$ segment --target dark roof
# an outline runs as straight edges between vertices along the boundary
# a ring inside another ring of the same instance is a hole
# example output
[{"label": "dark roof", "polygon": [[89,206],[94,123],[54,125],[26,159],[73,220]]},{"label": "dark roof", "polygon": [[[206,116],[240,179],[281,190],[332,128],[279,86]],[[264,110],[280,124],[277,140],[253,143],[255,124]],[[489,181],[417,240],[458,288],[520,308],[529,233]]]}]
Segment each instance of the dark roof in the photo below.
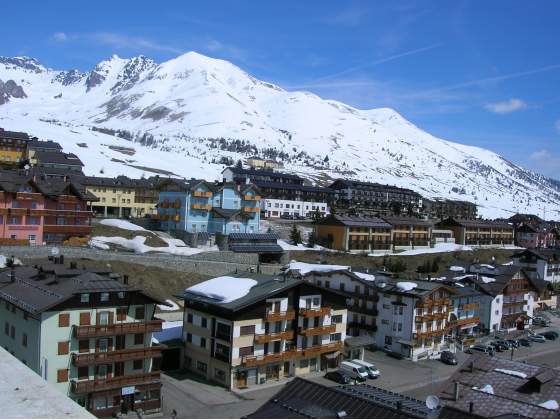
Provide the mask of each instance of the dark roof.
[{"label": "dark roof", "polygon": [[267,176],[294,180],[303,181],[303,179],[297,175],[274,171],[269,169],[242,168],[234,167],[229,167],[223,170],[229,169],[235,174],[240,175]]},{"label": "dark roof", "polygon": [[154,177],[150,178],[145,178],[135,179],[120,175],[114,178],[104,177],[100,177],[90,176],[84,177],[81,183],[87,186],[121,187],[128,188],[155,188],[157,184],[160,180]]},{"label": "dark roof", "polygon": [[257,242],[252,244],[229,244],[228,249],[234,252],[241,253],[255,253],[264,254],[269,253],[276,254],[284,252],[283,248],[278,244],[274,244],[260,243]]},{"label": "dark roof", "polygon": [[212,210],[215,213],[219,216],[226,219],[231,217],[240,213],[242,211],[239,209],[228,209],[217,207],[213,207]]},{"label": "dark roof", "polygon": [[53,149],[62,150],[62,146],[57,142],[51,141],[52,140],[42,141],[37,139],[33,139],[28,143],[28,147],[30,148],[37,149]]},{"label": "dark roof", "polygon": [[392,226],[384,220],[380,218],[372,217],[368,218],[364,217],[354,216],[331,215],[327,217],[322,219],[317,222],[318,225],[342,225],[352,227],[366,227],[383,228],[390,229]]},{"label": "dark roof", "polygon": [[451,226],[474,227],[485,227],[508,228],[513,229],[513,226],[505,221],[495,220],[474,219],[474,220],[452,218],[448,218],[438,223],[438,226]]},{"label": "dark roof", "polygon": [[279,239],[279,235],[276,233],[270,232],[272,233],[230,233],[228,237],[230,241],[242,241],[246,240],[257,241],[275,241]]},{"label": "dark roof", "polygon": [[0,138],[3,139],[9,139],[20,140],[29,141],[29,136],[26,132],[21,132],[7,131],[1,128],[0,129]]},{"label": "dark roof", "polygon": [[[439,288],[447,289],[452,295],[456,293],[456,289],[441,282],[433,281],[413,280],[391,279],[387,279],[387,285],[379,291],[381,292],[394,295],[400,295],[416,297],[421,299],[430,294],[435,290]],[[408,282],[415,283],[417,286],[410,290],[403,290],[396,285],[402,282]]]},{"label": "dark roof", "polygon": [[61,164],[73,166],[79,166],[81,167],[85,165],[81,161],[75,154],[71,153],[65,153],[57,151],[45,151],[39,150],[36,154],[37,159],[40,164]]},{"label": "dark roof", "polygon": [[[136,288],[126,285],[119,281],[120,276],[104,270],[76,269],[69,269],[63,265],[47,263],[43,266],[34,267],[24,266],[14,268],[15,278],[12,278],[12,270],[8,268],[0,271],[0,298],[10,302],[16,306],[32,314],[38,314],[66,301],[76,294],[106,291],[111,292],[123,291],[132,292],[140,292]],[[159,302],[155,299],[151,298],[155,302]]]},{"label": "dark roof", "polygon": [[[548,410],[538,405],[550,400],[560,401],[560,371],[526,363],[511,361],[505,358],[482,355],[473,355],[441,386],[438,393],[441,404],[455,412],[462,412],[471,417],[496,418],[501,417],[550,418],[559,418],[559,410]],[[493,389],[493,394],[483,392],[473,388],[481,388],[487,385],[491,385]],[[455,402],[454,395],[455,383],[459,383],[459,399]],[[518,372],[523,375],[517,376],[494,370],[499,369]],[[473,415],[469,415],[469,408],[472,401]],[[549,386],[541,386],[543,382]],[[442,416],[447,411],[443,409]],[[537,386],[532,385],[537,382]]]},{"label": "dark roof", "polygon": [[378,189],[387,190],[391,190],[414,195],[420,197],[420,194],[412,190],[391,185],[382,184],[362,181],[357,180],[343,179],[336,179],[329,187],[336,190],[346,188]]},{"label": "dark roof", "polygon": [[534,256],[535,258],[547,261],[553,260],[554,261],[558,261],[560,258],[560,249],[536,248],[538,249],[526,249],[522,251],[518,252],[513,255],[514,258],[518,258],[524,256]]},{"label": "dark roof", "polygon": [[296,190],[306,192],[312,192],[321,193],[334,194],[335,191],[331,188],[315,186],[311,186],[296,184],[276,182],[256,180],[254,180],[255,185],[262,189],[277,189]]},{"label": "dark roof", "polygon": [[437,416],[437,411],[431,412],[422,401],[386,390],[368,385],[364,385],[329,387],[297,377],[286,385],[267,402],[247,418],[365,418],[373,419],[380,418],[432,418]]},{"label": "dark roof", "polygon": [[397,225],[404,225],[409,224],[407,225],[426,226],[433,226],[435,222],[431,220],[427,220],[411,217],[387,217],[383,217],[383,221],[384,220],[394,226]]}]

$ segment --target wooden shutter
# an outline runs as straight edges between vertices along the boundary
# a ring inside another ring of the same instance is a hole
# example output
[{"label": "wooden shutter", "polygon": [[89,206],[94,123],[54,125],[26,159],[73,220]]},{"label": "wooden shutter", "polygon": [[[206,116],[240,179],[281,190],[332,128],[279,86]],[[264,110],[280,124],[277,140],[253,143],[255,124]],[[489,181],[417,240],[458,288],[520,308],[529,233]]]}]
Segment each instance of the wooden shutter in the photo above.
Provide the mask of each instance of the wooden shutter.
[{"label": "wooden shutter", "polygon": [[63,314],[59,314],[59,327],[67,327],[69,326],[70,316],[68,313],[61,313]]},{"label": "wooden shutter", "polygon": [[113,348],[113,338],[109,338],[108,341],[108,351],[111,351],[115,350]]},{"label": "wooden shutter", "polygon": [[98,311],[96,314],[96,325],[100,325],[100,314]]},{"label": "wooden shutter", "polygon": [[69,353],[69,341],[65,341],[61,342],[58,342],[58,355],[65,355]]},{"label": "wooden shutter", "polygon": [[127,312],[127,308],[125,307],[120,307],[122,308],[117,308],[117,321],[125,321],[126,319]]},{"label": "wooden shutter", "polygon": [[97,339],[95,342],[95,352],[97,353],[99,352],[100,344],[100,339]]},{"label": "wooden shutter", "polygon": [[80,325],[90,325],[91,323],[90,313],[88,312],[81,312],[80,315]]},{"label": "wooden shutter", "polygon": [[57,382],[59,383],[68,381],[68,369],[59,369],[57,372]]},{"label": "wooden shutter", "polygon": [[108,321],[108,325],[113,325],[114,323],[114,312],[110,311],[112,312],[109,312]]}]

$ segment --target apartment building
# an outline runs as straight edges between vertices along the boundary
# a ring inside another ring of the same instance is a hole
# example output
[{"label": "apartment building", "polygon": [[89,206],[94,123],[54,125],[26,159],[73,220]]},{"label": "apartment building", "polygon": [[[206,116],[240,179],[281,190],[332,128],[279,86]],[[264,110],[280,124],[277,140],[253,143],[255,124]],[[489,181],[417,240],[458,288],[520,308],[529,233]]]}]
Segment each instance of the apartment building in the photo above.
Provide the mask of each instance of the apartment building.
[{"label": "apartment building", "polygon": [[509,223],[502,221],[484,220],[480,219],[472,220],[449,218],[440,222],[436,225],[437,229],[452,230],[456,243],[464,245],[477,246],[483,247],[486,246],[514,246],[514,227]]},{"label": "apartment building", "polygon": [[392,226],[392,232],[391,239],[394,250],[405,250],[421,248],[428,248],[431,246],[431,242],[433,223],[432,221],[420,219],[412,217],[391,217],[387,216],[382,218]]},{"label": "apartment building", "polygon": [[317,241],[328,248],[357,253],[366,253],[380,251],[390,251],[392,247],[391,235],[392,225],[380,218],[369,218],[353,216],[332,215],[316,222],[315,226]]},{"label": "apartment building", "polygon": [[184,313],[185,368],[230,389],[239,389],[256,386],[283,378],[336,367],[340,359],[340,355],[346,335],[347,309],[344,297],[296,278],[285,276],[278,277],[252,274],[218,277],[188,288],[183,293]]},{"label": "apartment building", "polygon": [[45,179],[27,175],[22,175],[14,171],[0,171],[0,237],[2,241],[11,243],[32,244],[53,243],[62,242],[70,237],[79,237],[88,235],[91,231],[91,218],[92,214],[87,208],[87,202],[97,199],[85,191],[81,185],[59,179]]},{"label": "apartment building", "polygon": [[156,300],[140,290],[129,285],[126,277],[121,277],[107,269],[81,269],[75,264],[65,267],[62,256],[41,265],[6,268],[0,272],[0,318],[1,322],[0,345],[61,392],[76,401],[98,417],[111,417],[123,411],[138,409],[145,411],[159,410],[161,403],[159,371],[153,366],[154,358],[160,357],[160,349],[151,345],[153,332],[161,330],[162,322],[154,319]]},{"label": "apartment building", "polygon": [[37,155],[38,152],[54,152],[62,153],[62,146],[58,142],[50,141],[43,141],[36,139],[32,139],[27,143],[26,158],[31,166],[35,166],[38,164]]},{"label": "apartment building", "polygon": [[277,169],[282,167],[281,163],[274,160],[260,158],[256,156],[253,156],[246,159],[246,164],[251,168]]},{"label": "apartment building", "polygon": [[66,153],[59,151],[52,151],[40,150],[35,152],[34,157],[36,160],[38,167],[45,168],[63,169],[72,172],[81,172],[84,165],[77,155],[70,153]]},{"label": "apartment building", "polygon": [[261,198],[260,191],[252,184],[237,185],[231,182],[217,183],[212,183],[202,180],[194,180],[186,181],[171,179],[162,181],[159,185],[160,190],[158,208],[158,212],[155,216],[160,222],[161,230],[178,230],[190,233],[217,233],[226,234],[239,232],[244,233],[258,233],[260,222],[260,204]]},{"label": "apartment building", "polygon": [[80,182],[86,187],[87,191],[97,197],[98,201],[90,203],[91,209],[98,215],[105,217],[115,217],[126,218],[131,217],[138,218],[153,215],[157,212],[156,206],[159,199],[158,185],[161,180],[157,177],[134,179],[123,176],[117,176],[116,178],[98,177],[84,177]]},{"label": "apartment building", "polygon": [[513,256],[513,260],[514,264],[523,267],[526,274],[533,279],[539,279],[554,283],[560,282],[560,249],[528,249],[515,253]]},{"label": "apartment building", "polygon": [[542,223],[537,225],[526,224],[522,224],[515,228],[515,242],[517,246],[528,248],[557,248],[560,244],[560,231],[556,226],[550,223],[546,223]]},{"label": "apartment building", "polygon": [[27,146],[31,139],[27,133],[19,132],[7,131],[1,128],[0,129],[0,163],[5,165],[16,166],[23,163],[25,160]]},{"label": "apartment building", "polygon": [[477,205],[471,202],[458,200],[452,200],[440,198],[429,199],[423,198],[422,201],[422,213],[429,218],[443,220],[450,218],[472,220],[477,218]]},{"label": "apartment building", "polygon": [[453,310],[451,299],[455,293],[454,289],[441,283],[430,281],[397,281],[392,279],[384,283],[377,282],[379,298],[378,306],[379,310],[378,321],[378,329],[376,335],[377,346],[390,352],[395,352],[410,360],[415,361],[422,359],[438,357],[441,351],[450,349],[444,338],[450,328],[449,321],[449,315]]},{"label": "apartment building", "polygon": [[327,202],[302,201],[286,199],[264,198],[262,201],[262,210],[266,218],[277,218],[286,217],[291,219],[306,218],[308,219],[318,215],[323,218],[329,214],[329,208]]}]

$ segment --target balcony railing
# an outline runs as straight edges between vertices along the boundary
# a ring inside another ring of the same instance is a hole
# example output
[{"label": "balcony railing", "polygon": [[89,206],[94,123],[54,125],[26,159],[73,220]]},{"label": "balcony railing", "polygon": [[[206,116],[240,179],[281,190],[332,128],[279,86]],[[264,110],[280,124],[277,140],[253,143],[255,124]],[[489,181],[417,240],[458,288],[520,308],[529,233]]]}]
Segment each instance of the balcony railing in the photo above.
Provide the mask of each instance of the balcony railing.
[{"label": "balcony railing", "polygon": [[295,356],[295,352],[288,352],[276,353],[264,355],[254,355],[242,356],[242,364],[248,367],[252,366],[256,366],[268,363],[275,362],[280,362],[284,360],[288,360]]},{"label": "balcony railing", "polygon": [[17,192],[16,195],[16,199],[19,200],[36,199],[40,199],[42,196],[42,194],[40,193],[26,192]]},{"label": "balcony railing", "polygon": [[449,327],[454,328],[469,324],[479,324],[481,319],[477,316],[473,317],[459,319],[456,319],[449,322]]},{"label": "balcony railing", "polygon": [[193,194],[194,197],[209,198],[213,197],[212,196],[212,192],[196,191],[194,191]]},{"label": "balcony railing", "polygon": [[249,207],[245,206],[244,208],[243,206],[243,211],[247,213],[259,212],[261,210],[257,207]]},{"label": "balcony railing", "polygon": [[127,375],[103,379],[99,379],[80,381],[72,380],[72,391],[76,394],[81,394],[118,388],[153,383],[160,383],[160,371],[156,372],[144,373],[131,375]]},{"label": "balcony railing", "polygon": [[92,226],[88,225],[44,225],[43,229],[44,233],[58,233],[79,234],[87,234],[91,233]]},{"label": "balcony railing", "polygon": [[191,207],[192,209],[199,210],[210,210],[212,209],[212,205],[209,204],[193,203],[192,202]]},{"label": "balcony railing", "polygon": [[504,301],[503,303],[503,307],[515,306],[520,305],[527,305],[528,303],[528,301],[524,299],[525,300],[513,301],[507,301],[509,302]]},{"label": "balcony railing", "polygon": [[265,317],[266,321],[269,322],[280,321],[285,320],[287,321],[295,319],[295,312],[294,310],[290,310],[288,311],[267,311]]},{"label": "balcony railing", "polygon": [[336,331],[336,324],[329,324],[331,325],[326,325],[322,326],[305,328],[301,327],[300,326],[299,333],[300,335],[309,336],[319,335],[323,335],[333,333]]},{"label": "balcony railing", "polygon": [[255,335],[254,340],[256,344],[262,344],[267,343],[278,340],[289,340],[293,339],[294,335],[293,329],[287,331]]},{"label": "balcony railing", "polygon": [[162,320],[153,320],[146,322],[137,322],[106,325],[82,326],[74,326],[74,333],[76,338],[82,338],[101,337],[125,334],[131,334],[151,332],[157,332],[162,330]]},{"label": "balcony railing", "polygon": [[300,315],[304,317],[310,317],[325,316],[330,315],[331,309],[331,307],[322,307],[318,308],[301,308],[300,311]]},{"label": "balcony railing", "polygon": [[131,360],[159,357],[161,356],[161,346],[153,346],[144,348],[118,350],[106,352],[84,353],[80,354],[76,353],[72,353],[72,364],[77,367],[101,364],[105,364]]},{"label": "balcony railing", "polygon": [[319,345],[310,347],[303,350],[303,356],[306,357],[317,355],[329,352],[337,351],[342,350],[344,344],[340,341],[336,341],[338,342],[334,342],[327,344],[323,345]]},{"label": "balcony railing", "polygon": [[479,307],[479,303],[475,302],[474,303],[462,304],[461,303],[458,307],[461,311],[477,309]]}]

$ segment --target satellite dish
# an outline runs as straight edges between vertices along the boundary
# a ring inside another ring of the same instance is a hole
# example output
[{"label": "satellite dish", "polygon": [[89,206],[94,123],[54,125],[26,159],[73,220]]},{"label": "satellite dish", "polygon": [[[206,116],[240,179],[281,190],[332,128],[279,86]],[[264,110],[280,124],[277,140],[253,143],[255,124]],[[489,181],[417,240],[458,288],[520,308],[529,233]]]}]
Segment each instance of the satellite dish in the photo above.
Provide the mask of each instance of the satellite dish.
[{"label": "satellite dish", "polygon": [[54,246],[51,250],[51,255],[55,256],[59,255],[59,248],[55,247]]},{"label": "satellite dish", "polygon": [[426,399],[425,403],[428,409],[432,410],[436,409],[439,405],[440,400],[439,399],[437,396],[433,395],[429,395]]},{"label": "satellite dish", "polygon": [[25,170],[29,170],[30,169],[30,165],[28,164],[27,163],[24,167]]}]

